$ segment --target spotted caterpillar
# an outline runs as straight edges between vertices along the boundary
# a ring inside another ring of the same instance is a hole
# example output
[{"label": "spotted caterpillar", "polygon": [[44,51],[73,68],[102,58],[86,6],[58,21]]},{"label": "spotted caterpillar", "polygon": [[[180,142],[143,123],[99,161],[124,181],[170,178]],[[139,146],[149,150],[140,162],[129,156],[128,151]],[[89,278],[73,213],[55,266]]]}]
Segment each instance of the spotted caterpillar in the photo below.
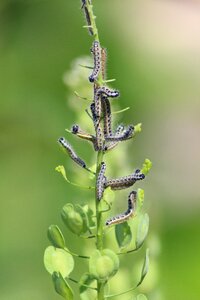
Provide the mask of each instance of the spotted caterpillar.
[{"label": "spotted caterpillar", "polygon": [[107,134],[105,138],[106,140],[107,141],[117,141],[115,142],[123,141],[129,139],[133,136],[134,128],[134,126],[133,125],[129,125],[127,129],[122,132],[121,134],[113,135],[112,134],[112,133],[108,135]]},{"label": "spotted caterpillar", "polygon": [[126,221],[132,217],[135,211],[136,202],[137,196],[137,192],[135,191],[133,191],[129,194],[128,199],[128,208],[124,213],[120,214],[117,215],[107,220],[105,224],[106,224],[106,226],[122,223]]},{"label": "spotted caterpillar", "polygon": [[101,88],[100,86],[97,90],[97,92],[99,95],[104,94],[108,97],[115,98],[119,96],[119,94],[120,96],[119,91],[115,90],[112,90],[107,87],[103,86]]},{"label": "spotted caterpillar", "polygon": [[77,155],[70,144],[66,141],[64,137],[60,137],[58,141],[67,153],[68,153],[72,160],[82,167],[85,168],[86,168],[86,165],[84,161],[77,156]]},{"label": "spotted caterpillar", "polygon": [[[90,35],[94,35],[91,21],[88,9],[86,5],[86,0],[82,0],[82,7],[80,7],[84,10],[86,21],[88,26],[88,30]],[[92,3],[88,0],[89,4],[90,4]]]},{"label": "spotted caterpillar", "polygon": [[100,72],[101,68],[101,49],[98,41],[94,41],[93,44],[91,51],[93,53],[94,59],[94,68],[92,73],[89,77],[89,81],[92,82],[94,82],[97,78]]},{"label": "spotted caterpillar", "polygon": [[99,201],[102,199],[104,190],[104,184],[105,176],[104,176],[106,169],[106,165],[104,161],[103,163],[102,161],[101,166],[97,179],[96,190],[96,196]]},{"label": "spotted caterpillar", "polygon": [[115,179],[106,179],[105,182],[105,188],[109,187],[113,190],[119,190],[127,188],[133,185],[136,181],[141,180],[143,180],[145,177],[145,175],[141,173],[139,169],[137,169],[133,174],[119,178]]}]

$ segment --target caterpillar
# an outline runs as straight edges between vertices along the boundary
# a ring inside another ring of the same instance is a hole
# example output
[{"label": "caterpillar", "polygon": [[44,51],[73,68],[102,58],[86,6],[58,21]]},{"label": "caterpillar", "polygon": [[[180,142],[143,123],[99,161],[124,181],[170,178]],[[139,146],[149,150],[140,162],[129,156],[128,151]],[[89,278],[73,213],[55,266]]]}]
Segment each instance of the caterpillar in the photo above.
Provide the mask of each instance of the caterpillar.
[{"label": "caterpillar", "polygon": [[106,78],[106,66],[107,56],[107,52],[106,48],[101,48],[101,71],[103,80],[107,79]]},{"label": "caterpillar", "polygon": [[137,192],[135,191],[133,191],[129,194],[128,199],[128,206],[127,210],[124,213],[120,214],[117,215],[107,220],[105,224],[106,224],[106,226],[117,224],[123,223],[124,222],[131,218],[134,214],[135,210],[137,196]]},{"label": "caterpillar", "polygon": [[104,118],[103,116],[104,128],[104,135],[112,135],[112,131],[111,124],[112,124],[111,119],[111,110],[110,103],[108,98],[104,96],[102,96],[101,99],[102,108],[103,114]]},{"label": "caterpillar", "polygon": [[96,111],[96,107],[94,102],[92,103],[91,103],[90,107],[92,115],[94,125],[96,133],[96,140],[94,144],[94,148],[96,150],[94,151],[103,150],[103,139],[104,137],[102,128],[100,122],[100,118],[97,117]]},{"label": "caterpillar", "polygon": [[127,129],[125,130],[120,134],[115,135],[109,134],[111,135],[106,135],[105,139],[107,140],[105,141],[123,141],[129,139],[133,136],[134,128],[134,126],[133,125],[129,125]]},{"label": "caterpillar", "polygon": [[85,168],[86,168],[86,165],[84,161],[80,158],[79,158],[75,152],[72,147],[68,142],[69,141],[66,141],[64,137],[62,137],[58,139],[58,141],[67,153],[68,153],[72,160],[82,167]]},{"label": "caterpillar", "polygon": [[73,125],[71,129],[71,132],[79,137],[83,139],[85,139],[92,142],[96,139],[95,138],[93,135],[87,133],[80,129],[79,125]]},{"label": "caterpillar", "polygon": [[102,107],[101,106],[101,100],[100,96],[97,91],[99,90],[95,89],[94,93],[94,97],[95,111],[96,118],[98,118],[98,120],[101,116]]},{"label": "caterpillar", "polygon": [[107,87],[101,86],[103,87],[99,87],[97,90],[97,92],[100,96],[100,94],[104,94],[108,97],[114,98],[119,96],[119,94],[120,96],[119,91],[115,90],[112,90]]},{"label": "caterpillar", "polygon": [[126,176],[120,178],[114,179],[105,180],[105,188],[110,187],[111,187],[112,190],[119,190],[127,188],[133,185],[136,181],[141,180],[143,180],[145,177],[145,175],[141,173],[139,169],[137,169],[133,174]]},{"label": "caterpillar", "polygon": [[89,77],[89,81],[92,82],[94,82],[97,78],[101,69],[101,50],[100,45],[98,41],[94,41],[93,44],[91,51],[93,53],[94,59],[94,68],[92,73]]},{"label": "caterpillar", "polygon": [[104,176],[106,169],[106,165],[104,161],[103,163],[102,161],[101,166],[97,179],[96,190],[96,196],[99,201],[102,199],[104,190],[104,186],[105,176]]},{"label": "caterpillar", "polygon": [[[117,146],[119,142],[117,141],[113,141],[108,143],[107,143],[104,148],[104,151],[107,151],[112,149]],[[121,134],[122,134],[123,130],[124,130],[124,126],[122,125],[118,125],[117,129],[115,131],[114,135],[117,136]]]},{"label": "caterpillar", "polygon": [[[92,24],[89,13],[88,9],[86,5],[86,0],[82,0],[82,7],[80,7],[84,10],[86,21],[88,26],[88,30],[90,35],[94,35],[93,28],[92,29]],[[88,0],[89,4],[91,4],[90,1],[89,2]]]}]

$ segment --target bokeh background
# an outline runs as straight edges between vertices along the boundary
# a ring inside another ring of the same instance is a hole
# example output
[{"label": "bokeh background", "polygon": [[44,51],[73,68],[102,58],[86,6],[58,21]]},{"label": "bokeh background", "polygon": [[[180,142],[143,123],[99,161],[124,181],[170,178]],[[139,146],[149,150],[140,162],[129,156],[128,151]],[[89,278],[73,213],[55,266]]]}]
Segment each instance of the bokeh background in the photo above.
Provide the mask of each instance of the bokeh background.
[{"label": "bokeh background", "polygon": [[[155,237],[160,249],[156,262],[157,279],[154,283],[159,292],[156,299],[185,300],[193,300],[200,299],[199,271],[200,267],[200,191],[199,187],[200,153],[200,8],[199,1],[141,0],[94,0],[95,10],[102,43],[109,50],[108,77],[118,79],[113,85],[121,91],[120,108],[131,107],[121,118],[124,123],[143,123],[143,131],[129,146],[129,158],[120,157],[120,163],[127,159],[139,166],[147,156],[153,161],[153,169],[144,184],[147,207],[151,219],[150,234]],[[51,280],[43,266],[43,252],[48,243],[46,231],[51,223],[61,224],[60,211],[65,202],[88,198],[83,192],[67,185],[64,181],[54,170],[57,165],[69,163],[68,170],[74,172],[70,161],[66,161],[56,142],[59,136],[66,135],[64,129],[69,128],[79,118],[78,113],[68,101],[69,91],[63,81],[63,74],[71,68],[71,62],[79,56],[88,55],[92,39],[82,27],[84,23],[79,1],[65,0],[0,0],[0,7],[0,187],[0,198],[1,202],[0,219],[1,244],[0,249],[0,300],[42,300],[59,299],[52,286]],[[77,146],[85,159],[91,162],[91,149],[75,140]],[[68,241],[72,249],[80,247],[78,238],[73,240],[69,234]],[[83,109],[82,102],[77,101],[79,107]]]}]

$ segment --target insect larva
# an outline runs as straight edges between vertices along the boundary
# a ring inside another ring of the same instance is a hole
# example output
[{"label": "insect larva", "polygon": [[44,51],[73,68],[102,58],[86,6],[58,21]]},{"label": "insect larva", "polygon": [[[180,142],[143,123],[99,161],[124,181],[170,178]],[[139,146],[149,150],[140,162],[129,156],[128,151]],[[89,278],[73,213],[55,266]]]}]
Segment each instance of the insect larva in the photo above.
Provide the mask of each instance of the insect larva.
[{"label": "insect larva", "polygon": [[71,132],[81,138],[92,142],[96,139],[95,138],[93,135],[89,134],[84,131],[80,129],[79,125],[73,125],[71,129]]},{"label": "insect larva", "polygon": [[133,125],[129,125],[127,129],[122,133],[117,135],[108,135],[105,137],[106,141],[123,141],[131,138],[133,134],[134,130],[134,126]]},{"label": "insect larva", "polygon": [[97,151],[102,150],[103,150],[103,137],[104,137],[102,128],[100,122],[98,122],[95,129],[96,129],[96,147]]},{"label": "insect larva", "polygon": [[[104,151],[107,151],[112,149],[117,146],[119,142],[117,141],[113,141],[108,143],[107,143],[104,148]],[[120,135],[123,131],[124,130],[124,126],[122,125],[118,125],[118,126],[114,134],[116,136]]]},{"label": "insect larva", "polygon": [[126,221],[134,215],[136,203],[137,196],[137,192],[133,191],[129,194],[128,199],[128,209],[123,213],[115,216],[107,220],[105,224],[108,226],[111,225],[122,223]]},{"label": "insect larva", "polygon": [[98,118],[98,120],[101,116],[101,110],[102,112],[101,104],[101,100],[100,96],[97,91],[97,90],[96,88],[94,92],[94,96],[95,112],[96,118]]},{"label": "insect larva", "polygon": [[101,71],[103,80],[107,79],[106,78],[106,68],[107,56],[107,52],[106,48],[101,48]]},{"label": "insect larva", "polygon": [[104,176],[106,169],[106,165],[104,161],[103,163],[102,161],[101,166],[97,179],[96,188],[96,196],[99,201],[102,199],[104,190],[104,184],[105,176]]},{"label": "insect larva", "polygon": [[108,88],[103,86],[103,87],[98,88],[97,92],[100,96],[100,94],[104,94],[108,97],[114,98],[119,96],[120,94],[119,95],[119,91],[115,90],[112,90]]},{"label": "insect larva", "polygon": [[111,120],[111,110],[110,103],[108,98],[104,96],[102,96],[101,99],[102,108],[103,114],[104,130],[104,135],[112,135]]},{"label": "insect larva", "polygon": [[86,165],[84,161],[77,156],[77,155],[70,144],[66,141],[64,137],[60,137],[58,141],[65,150],[68,153],[72,160],[82,167],[85,168],[86,168]]},{"label": "insect larva", "polygon": [[92,50],[91,52],[93,53],[94,59],[94,68],[92,73],[89,77],[89,81],[92,82],[94,82],[97,78],[101,69],[101,49],[98,41],[94,41],[93,44]]},{"label": "insect larva", "polygon": [[[86,5],[86,0],[82,0],[82,7],[81,7],[84,11],[86,20],[88,27],[89,34],[91,35],[95,34],[93,32],[92,24],[89,13],[88,9]],[[88,1],[89,3],[90,5],[90,1]]]},{"label": "insect larva", "polygon": [[110,179],[105,181],[105,188],[108,187],[109,187],[113,190],[119,190],[127,188],[133,185],[136,181],[141,180],[143,180],[145,177],[145,175],[141,173],[139,169],[137,169],[133,174],[119,178],[115,179]]}]

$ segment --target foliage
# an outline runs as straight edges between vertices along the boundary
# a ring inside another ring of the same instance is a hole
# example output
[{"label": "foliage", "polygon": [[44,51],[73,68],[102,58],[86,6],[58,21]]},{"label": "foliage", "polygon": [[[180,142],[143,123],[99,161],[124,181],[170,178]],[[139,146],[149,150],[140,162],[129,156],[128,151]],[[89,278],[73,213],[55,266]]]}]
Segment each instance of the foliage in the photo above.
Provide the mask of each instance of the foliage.
[{"label": "foliage", "polygon": [[[106,220],[105,215],[112,210],[112,206],[115,199],[115,194],[119,190],[123,190],[132,187],[136,182],[145,178],[151,168],[152,164],[150,160],[146,159],[141,170],[137,169],[128,175],[117,178],[110,178],[106,175],[109,164],[107,162],[106,155],[112,151],[118,146],[125,142],[133,139],[137,133],[141,132],[141,123],[127,126],[119,123],[114,130],[113,121],[113,113],[111,107],[111,102],[119,96],[119,91],[110,88],[107,84],[112,81],[106,79],[106,64],[107,54],[106,49],[101,46],[93,12],[92,0],[82,0],[82,9],[85,15],[87,25],[85,26],[94,39],[91,50],[95,66],[85,65],[80,66],[90,71],[89,81],[93,86],[93,93],[92,100],[75,92],[75,96],[89,103],[89,109],[87,109],[87,113],[91,120],[94,128],[94,134],[81,129],[79,125],[73,125],[68,132],[91,144],[96,154],[96,163],[93,167],[89,167],[87,163],[80,157],[68,141],[63,137],[58,140],[61,147],[68,156],[75,163],[86,171],[88,175],[89,185],[79,184],[80,181],[75,183],[68,179],[64,166],[58,166],[56,169],[68,183],[86,190],[94,190],[95,194],[95,205],[90,207],[88,204],[74,204],[68,203],[62,208],[61,215],[63,222],[69,231],[70,231],[80,239],[95,240],[96,248],[87,256],[73,253],[66,247],[64,236],[57,225],[51,225],[48,230],[48,237],[51,244],[45,251],[44,258],[44,263],[47,270],[51,275],[54,285],[55,291],[65,299],[74,299],[74,293],[68,282],[70,280],[78,284],[81,299],[96,299],[101,300],[116,297],[134,291],[143,281],[148,271],[149,265],[149,261],[148,248],[146,252],[138,283],[127,290],[116,294],[110,294],[108,286],[109,280],[118,273],[120,265],[120,255],[130,253],[139,250],[142,246],[147,236],[149,225],[149,219],[148,215],[142,213],[144,198],[144,192],[141,188],[136,191],[131,191],[128,196],[127,207],[126,211]],[[73,256],[79,257],[87,260],[89,272],[85,272],[78,281],[68,276],[74,270],[74,261]],[[114,249],[107,248],[104,241],[105,235],[109,235],[113,227],[115,228],[115,241],[119,247],[119,252],[114,251]],[[146,299],[144,295],[140,294],[136,299]],[[70,78],[65,77],[65,80],[70,80]],[[120,113],[125,110],[117,112]]]}]

